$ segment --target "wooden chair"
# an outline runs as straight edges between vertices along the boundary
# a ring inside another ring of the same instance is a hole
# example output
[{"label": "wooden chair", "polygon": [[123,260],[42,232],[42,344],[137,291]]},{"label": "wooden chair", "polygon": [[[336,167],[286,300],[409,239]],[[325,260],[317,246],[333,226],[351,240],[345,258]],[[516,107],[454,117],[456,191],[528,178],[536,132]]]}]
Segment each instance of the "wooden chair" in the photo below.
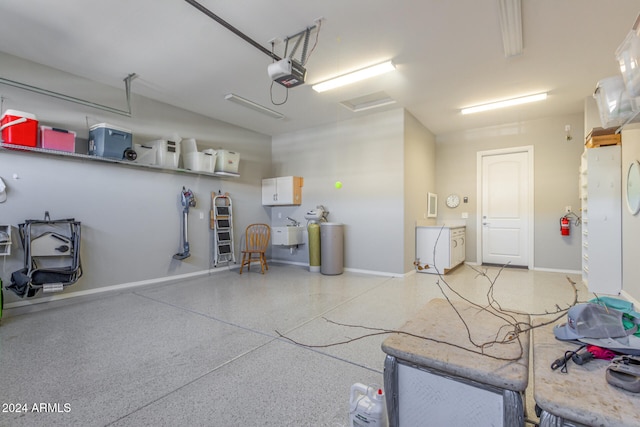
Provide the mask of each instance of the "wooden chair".
[{"label": "wooden chair", "polygon": [[268,270],[268,266],[266,260],[265,252],[269,243],[270,237],[270,226],[266,224],[250,224],[245,231],[246,236],[245,243],[245,249],[241,251],[242,253],[242,258],[240,272],[242,275],[243,267],[246,265],[249,272],[252,259],[258,259],[261,265],[261,273],[264,274],[265,269]]}]

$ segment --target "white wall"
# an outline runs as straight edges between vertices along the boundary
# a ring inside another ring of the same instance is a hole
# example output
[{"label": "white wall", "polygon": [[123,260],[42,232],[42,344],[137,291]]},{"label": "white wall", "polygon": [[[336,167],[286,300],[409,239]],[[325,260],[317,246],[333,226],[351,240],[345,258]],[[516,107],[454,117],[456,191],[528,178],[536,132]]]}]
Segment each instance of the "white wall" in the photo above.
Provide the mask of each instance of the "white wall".
[{"label": "white wall", "polygon": [[[534,146],[534,247],[534,268],[571,271],[581,271],[581,241],[580,230],[573,227],[571,237],[561,237],[559,230],[559,218],[564,215],[565,206],[571,206],[574,212],[580,215],[578,188],[578,172],[584,141],[582,114],[577,114],[452,133],[437,136],[436,164],[437,190],[439,196],[438,221],[463,221],[462,212],[468,213],[467,226],[466,260],[475,263],[478,257],[476,252],[477,238],[477,178],[476,153],[480,151],[530,145]],[[447,208],[444,204],[445,196],[451,193],[469,197],[467,204],[462,203],[455,209]],[[573,140],[565,141],[565,125],[570,125]]]},{"label": "white wall", "polygon": [[[375,272],[401,274],[405,272],[404,246],[404,109],[396,109],[388,111],[278,136],[273,138],[273,176],[301,176],[305,179],[302,194],[303,204],[299,207],[264,208],[271,213],[271,225],[284,225],[286,216],[290,216],[305,224],[304,213],[322,204],[330,211],[329,222],[345,223],[345,268]],[[273,247],[272,258],[293,262],[308,263],[308,249],[305,244],[292,255],[288,249]],[[341,189],[334,188],[335,181],[341,181],[343,185]]]},{"label": "white wall", "polygon": [[[230,149],[241,153],[239,178],[227,179],[173,172],[161,172],[143,168],[6,150],[0,151],[0,175],[8,186],[8,200],[0,205],[0,223],[17,225],[27,219],[41,219],[47,210],[53,219],[73,217],[82,223],[82,245],[81,256],[85,274],[79,282],[67,288],[64,293],[209,270],[211,264],[212,250],[212,236],[209,227],[210,194],[215,191],[230,192],[234,205],[234,222],[237,253],[239,246],[241,233],[249,222],[266,221],[268,217],[260,202],[261,178],[271,173],[271,138],[266,136],[138,96],[133,97],[133,117],[128,118],[6,86],[0,85],[3,107],[34,113],[41,122],[77,131],[82,144],[88,137],[87,124],[105,122],[126,127],[133,131],[135,142],[142,142],[177,133],[183,137],[196,137],[200,149],[209,147]],[[123,90],[99,85],[80,78],[3,54],[0,58],[0,76],[119,108],[125,107]],[[184,261],[173,260],[172,255],[180,251],[180,222],[181,218],[180,191],[183,186],[192,188],[199,204],[189,214],[189,237],[192,256]],[[9,284],[11,272],[22,268],[23,254],[15,228],[12,255],[4,261],[1,276],[5,285]],[[5,291],[6,303],[20,300],[10,292]]]},{"label": "white wall", "polygon": [[623,256],[622,262],[623,272],[622,276],[623,280],[623,291],[637,302],[640,301],[640,268],[638,268],[638,253],[640,253],[640,214],[633,216],[629,211],[627,207],[626,198],[627,176],[628,168],[631,162],[640,160],[640,124],[626,126],[622,133],[622,186],[623,190],[622,211],[622,238],[623,248],[622,252]]}]

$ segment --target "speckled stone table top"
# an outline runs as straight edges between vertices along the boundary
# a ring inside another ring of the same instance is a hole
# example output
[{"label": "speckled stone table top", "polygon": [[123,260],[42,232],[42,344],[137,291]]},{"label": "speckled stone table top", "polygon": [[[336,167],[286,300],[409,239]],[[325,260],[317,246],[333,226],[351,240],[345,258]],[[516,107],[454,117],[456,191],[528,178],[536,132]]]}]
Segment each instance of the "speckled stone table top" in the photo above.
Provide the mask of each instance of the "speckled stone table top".
[{"label": "speckled stone table top", "polygon": [[[383,342],[382,349],[387,354],[416,365],[437,370],[444,373],[513,391],[525,391],[528,382],[529,333],[519,333],[519,339],[514,339],[506,343],[487,345],[483,350],[473,345],[502,340],[514,330],[512,325],[516,321],[529,323],[529,315],[501,314],[462,302],[453,303],[458,312],[444,299],[434,299],[427,304],[418,316],[408,322],[400,329],[404,332],[430,338],[431,340],[403,334],[393,334]],[[470,327],[468,332],[461,318]]]},{"label": "speckled stone table top", "polygon": [[[564,355],[565,351],[578,349],[579,345],[557,340],[553,333],[553,324],[534,329],[532,334],[534,398],[538,406],[548,413],[566,420],[590,426],[640,427],[640,394],[632,393],[609,385],[606,380],[606,369],[608,361],[594,359],[583,365],[578,365],[569,360],[566,374],[550,368],[553,362]],[[564,319],[557,323],[564,323]]]}]

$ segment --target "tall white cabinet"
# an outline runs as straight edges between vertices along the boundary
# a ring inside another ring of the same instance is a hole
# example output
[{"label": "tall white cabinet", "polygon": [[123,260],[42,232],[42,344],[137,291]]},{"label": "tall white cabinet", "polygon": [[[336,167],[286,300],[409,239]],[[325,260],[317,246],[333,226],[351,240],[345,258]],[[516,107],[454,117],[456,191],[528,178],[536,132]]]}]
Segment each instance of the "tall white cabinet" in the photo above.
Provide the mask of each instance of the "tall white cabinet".
[{"label": "tall white cabinet", "polygon": [[621,145],[616,145],[606,146],[586,149],[582,156],[580,175],[580,195],[582,207],[582,275],[583,281],[591,292],[614,295],[619,294],[622,288],[622,241],[621,232],[622,228],[621,153]]}]

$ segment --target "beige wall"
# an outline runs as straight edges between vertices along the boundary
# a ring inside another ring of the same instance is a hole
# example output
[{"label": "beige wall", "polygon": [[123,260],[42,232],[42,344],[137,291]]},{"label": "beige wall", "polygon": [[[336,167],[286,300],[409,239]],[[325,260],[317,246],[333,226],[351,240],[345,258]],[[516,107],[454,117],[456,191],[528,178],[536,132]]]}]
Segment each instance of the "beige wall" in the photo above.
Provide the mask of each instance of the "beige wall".
[{"label": "beige wall", "polygon": [[[405,189],[404,212],[404,249],[405,253],[404,266],[404,271],[414,271],[415,249],[415,226],[417,221],[425,222],[427,210],[427,193],[436,191],[435,142],[435,136],[409,113],[405,111],[404,177]],[[431,220],[434,224],[436,220]]]},{"label": "beige wall", "polygon": [[[478,240],[477,213],[477,153],[481,151],[530,145],[534,147],[534,268],[554,270],[581,271],[581,239],[579,230],[574,229],[570,237],[561,237],[559,231],[559,218],[564,214],[565,206],[570,206],[579,215],[578,172],[584,139],[582,114],[576,114],[446,134],[437,136],[436,162],[437,192],[439,196],[438,218],[439,222],[466,221],[467,231],[466,257],[468,262],[478,262],[478,256],[476,248]],[[470,198],[467,204],[462,203],[455,209],[447,208],[444,204],[445,197],[451,193]],[[571,125],[572,141],[566,141],[565,125]],[[461,218],[463,213],[468,213],[468,219]]]},{"label": "beige wall", "polygon": [[[272,225],[286,225],[286,217],[290,216],[305,224],[304,212],[323,204],[330,212],[327,220],[344,224],[345,236],[345,268],[370,272],[405,274],[404,235],[404,109],[395,109],[362,117],[355,115],[353,119],[341,121],[323,126],[272,137],[273,176],[295,175],[304,177],[302,196],[303,204],[299,207],[265,207]],[[308,264],[308,250],[305,246],[291,252],[290,248],[272,247],[272,257],[282,261]],[[337,180],[342,182],[342,188],[336,189],[334,185]]]}]

